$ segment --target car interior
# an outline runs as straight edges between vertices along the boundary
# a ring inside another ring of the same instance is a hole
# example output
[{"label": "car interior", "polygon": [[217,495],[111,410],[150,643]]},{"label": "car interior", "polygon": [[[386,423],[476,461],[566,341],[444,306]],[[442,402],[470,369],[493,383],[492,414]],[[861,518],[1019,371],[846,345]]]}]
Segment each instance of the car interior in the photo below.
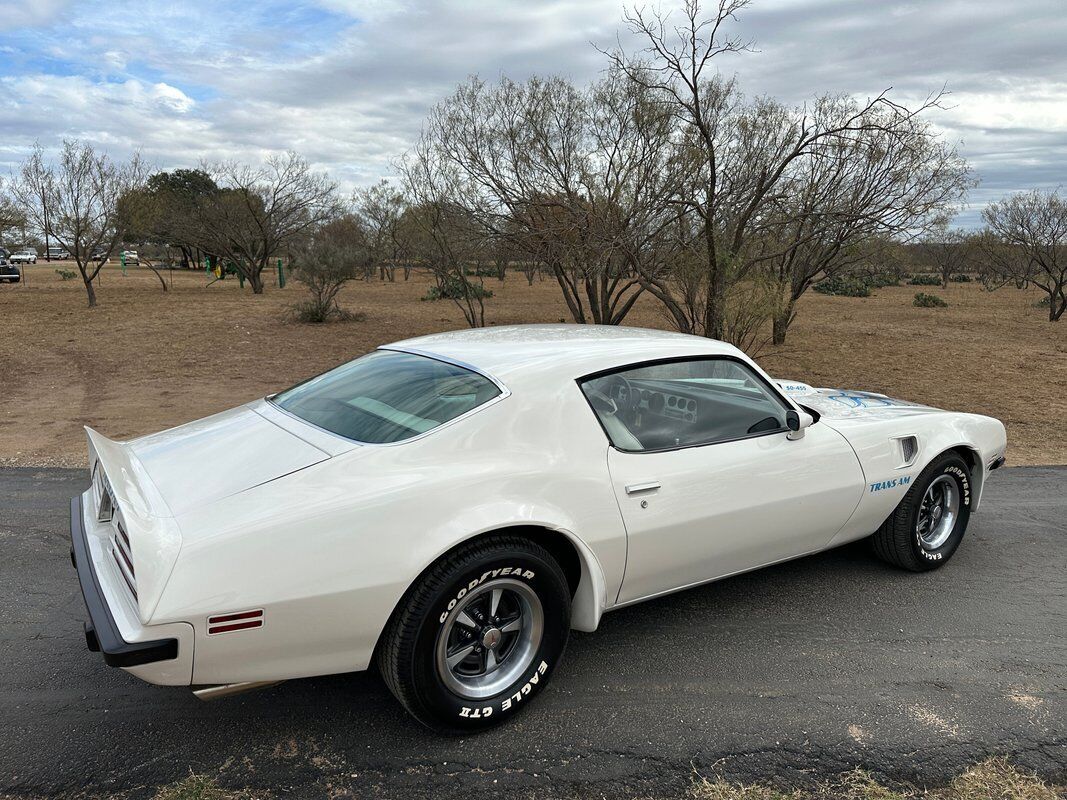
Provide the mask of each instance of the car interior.
[{"label": "car interior", "polygon": [[485,377],[452,364],[417,355],[378,351],[320,377],[275,396],[272,401],[291,413],[315,425],[355,441],[367,443],[384,443],[400,441],[426,432],[477,407],[500,394],[499,388]]},{"label": "car interior", "polygon": [[615,447],[627,451],[654,451],[736,439],[786,430],[786,408],[754,374],[738,362],[703,360],[651,366],[599,376],[583,382],[582,388]]}]

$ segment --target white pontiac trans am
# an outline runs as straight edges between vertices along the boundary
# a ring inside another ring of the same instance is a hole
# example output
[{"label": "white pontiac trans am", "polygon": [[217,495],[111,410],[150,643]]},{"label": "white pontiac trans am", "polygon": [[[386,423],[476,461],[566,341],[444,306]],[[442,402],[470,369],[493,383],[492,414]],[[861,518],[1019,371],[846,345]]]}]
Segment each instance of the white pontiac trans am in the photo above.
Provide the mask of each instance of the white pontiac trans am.
[{"label": "white pontiac trans am", "polygon": [[86,642],[109,663],[153,684],[187,686],[206,698],[300,677],[364,670],[375,661],[391,691],[417,719],[439,730],[472,730],[504,721],[531,702],[559,666],[570,629],[593,632],[605,611],[870,536],[878,557],[915,572],[943,566],[960,544],[989,472],[1004,463],[1005,426],[991,417],[943,411],[870,393],[837,391],[772,379],[736,347],[704,338],[640,329],[563,325],[496,328],[431,335],[388,345],[279,394],[167,431],[119,444],[88,429],[91,487],[71,505],[72,555],[88,610]]}]

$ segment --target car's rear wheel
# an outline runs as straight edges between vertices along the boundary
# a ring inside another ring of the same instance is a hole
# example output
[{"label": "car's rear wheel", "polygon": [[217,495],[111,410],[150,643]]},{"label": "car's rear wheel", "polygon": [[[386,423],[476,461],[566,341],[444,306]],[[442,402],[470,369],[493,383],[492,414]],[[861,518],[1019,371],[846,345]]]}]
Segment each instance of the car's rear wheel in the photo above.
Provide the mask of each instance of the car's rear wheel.
[{"label": "car's rear wheel", "polygon": [[934,569],[946,563],[961,543],[969,520],[972,478],[968,465],[957,453],[949,452],[937,457],[920,475],[892,514],[872,537],[876,554],[889,563],[915,572]]},{"label": "car's rear wheel", "polygon": [[478,539],[445,556],[422,575],[405,596],[383,634],[376,659],[389,689],[418,720],[435,729],[463,732],[485,728],[509,719],[543,689],[564,651],[570,628],[571,593],[565,576],[552,555],[535,542],[522,537],[504,534]]}]

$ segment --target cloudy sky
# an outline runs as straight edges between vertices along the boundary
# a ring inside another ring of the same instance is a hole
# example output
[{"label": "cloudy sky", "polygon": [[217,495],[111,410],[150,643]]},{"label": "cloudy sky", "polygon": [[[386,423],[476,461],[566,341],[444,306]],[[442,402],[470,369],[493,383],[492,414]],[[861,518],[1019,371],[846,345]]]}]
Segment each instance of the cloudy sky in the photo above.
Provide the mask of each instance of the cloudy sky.
[{"label": "cloudy sky", "polygon": [[[254,161],[276,150],[296,149],[348,188],[390,175],[390,163],[416,136],[426,109],[469,74],[493,77],[556,73],[578,80],[594,79],[606,64],[591,43],[610,48],[620,30],[622,0],[326,0],[315,2],[196,0],[165,2],[109,0],[0,0],[0,173],[6,173],[36,140],[49,149],[68,136],[90,140],[120,157],[136,149],[161,168],[195,165],[199,160],[234,157]],[[769,94],[795,104],[822,92],[847,92],[866,98],[890,86],[899,101],[915,101],[945,85],[951,107],[930,117],[970,160],[982,182],[960,222],[972,224],[982,204],[1009,191],[1067,184],[1067,0],[915,0],[757,0],[742,16],[738,31],[755,40],[758,51],[720,62],[722,72],[737,74],[747,94]]]}]

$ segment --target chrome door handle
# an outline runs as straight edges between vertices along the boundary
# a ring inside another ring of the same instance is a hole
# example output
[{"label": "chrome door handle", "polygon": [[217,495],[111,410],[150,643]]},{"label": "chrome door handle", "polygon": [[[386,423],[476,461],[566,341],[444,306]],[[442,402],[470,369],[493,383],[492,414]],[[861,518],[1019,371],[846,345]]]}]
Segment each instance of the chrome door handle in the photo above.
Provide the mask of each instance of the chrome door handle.
[{"label": "chrome door handle", "polygon": [[661,483],[654,481],[642,483],[627,485],[625,488],[626,493],[629,495],[660,489]]}]

